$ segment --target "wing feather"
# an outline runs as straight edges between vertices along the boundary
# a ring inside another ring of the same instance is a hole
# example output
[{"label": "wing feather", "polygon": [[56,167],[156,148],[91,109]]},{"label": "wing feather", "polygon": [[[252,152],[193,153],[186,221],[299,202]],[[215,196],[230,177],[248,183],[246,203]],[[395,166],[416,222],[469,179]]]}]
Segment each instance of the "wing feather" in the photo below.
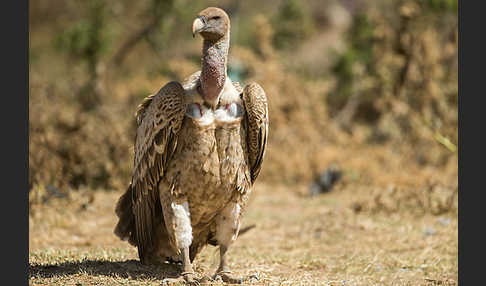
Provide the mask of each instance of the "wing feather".
[{"label": "wing feather", "polygon": [[268,107],[266,95],[261,86],[256,83],[249,83],[243,90],[243,99],[246,111],[246,117],[248,128],[247,141],[252,184],[253,184],[259,174],[264,156],[267,142],[269,120],[268,119]]},{"label": "wing feather", "polygon": [[177,146],[177,137],[185,114],[184,90],[181,84],[177,82],[170,82],[161,88],[159,92],[146,98],[138,107],[136,114],[138,126],[135,143],[134,165],[131,184],[134,189],[132,193],[133,209],[136,227],[136,242],[141,260],[145,255],[146,251],[153,247],[154,228],[157,216],[162,213],[159,196],[158,185],[160,178],[164,176],[167,167]]}]

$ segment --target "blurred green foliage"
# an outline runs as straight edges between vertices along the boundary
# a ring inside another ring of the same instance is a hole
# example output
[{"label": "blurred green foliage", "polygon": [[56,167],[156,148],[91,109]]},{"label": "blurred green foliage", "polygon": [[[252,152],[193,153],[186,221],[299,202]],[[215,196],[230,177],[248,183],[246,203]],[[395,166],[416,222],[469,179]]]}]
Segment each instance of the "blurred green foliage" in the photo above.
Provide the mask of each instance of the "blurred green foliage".
[{"label": "blurred green foliage", "polygon": [[356,92],[357,77],[356,73],[361,71],[356,71],[356,67],[364,68],[366,73],[373,74],[373,66],[372,62],[373,56],[373,38],[374,26],[366,14],[362,13],[358,13],[353,20],[354,21],[347,35],[348,48],[341,52],[338,56],[332,68],[332,72],[336,75],[338,80],[335,91],[328,96],[327,104],[332,106],[331,112],[337,112],[344,106],[351,95]]},{"label": "blurred green foliage", "polygon": [[426,0],[425,3],[427,5],[432,9],[435,11],[440,12],[452,12],[457,13],[458,11],[458,0]]},{"label": "blurred green foliage", "polygon": [[314,27],[312,18],[310,12],[306,9],[305,2],[297,0],[284,0],[272,20],[272,26],[274,30],[274,34],[273,43],[277,49],[290,49],[295,48],[306,39],[311,36],[314,31]]},{"label": "blurred green foliage", "polygon": [[87,11],[88,17],[79,20],[68,27],[55,37],[55,45],[59,50],[67,52],[69,56],[87,63],[90,72],[94,73],[97,64],[102,56],[106,55],[112,44],[112,37],[107,19],[108,15],[108,11],[105,0],[88,0],[82,2],[84,7]]}]

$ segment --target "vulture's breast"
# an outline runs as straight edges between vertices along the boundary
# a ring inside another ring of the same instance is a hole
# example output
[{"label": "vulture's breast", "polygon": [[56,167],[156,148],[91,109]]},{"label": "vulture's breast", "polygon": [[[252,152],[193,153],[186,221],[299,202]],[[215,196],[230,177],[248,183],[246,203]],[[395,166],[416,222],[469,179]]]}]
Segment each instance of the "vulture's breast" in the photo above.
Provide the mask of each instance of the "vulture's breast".
[{"label": "vulture's breast", "polygon": [[177,155],[179,180],[182,191],[188,193],[192,224],[208,222],[213,219],[216,213],[238,194],[238,184],[248,171],[246,153],[246,136],[241,126],[242,119],[244,114],[244,109],[241,103],[231,103],[222,105],[214,111],[201,104],[191,103],[187,108],[179,139],[183,141]]}]

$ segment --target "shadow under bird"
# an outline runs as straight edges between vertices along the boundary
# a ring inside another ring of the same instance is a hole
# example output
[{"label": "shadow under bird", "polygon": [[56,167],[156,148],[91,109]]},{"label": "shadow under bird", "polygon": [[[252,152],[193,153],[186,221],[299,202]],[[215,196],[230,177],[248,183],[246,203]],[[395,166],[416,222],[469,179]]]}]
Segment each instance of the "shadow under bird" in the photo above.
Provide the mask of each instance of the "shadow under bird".
[{"label": "shadow under bird", "polygon": [[214,277],[220,277],[226,283],[241,283],[242,279],[231,275],[227,262],[227,251],[238,236],[241,219],[247,205],[252,188],[259,174],[266,149],[269,122],[267,100],[264,90],[256,83],[252,82],[242,88],[238,82],[234,82],[227,76],[227,64],[230,36],[230,18],[221,8],[210,7],[201,11],[193,21],[192,30],[193,36],[199,34],[203,38],[202,61],[201,70],[192,74],[181,83],[173,81],[166,84],[154,95],[147,96],[138,107],[136,117],[138,126],[135,140],[132,178],[128,188],[118,201],[116,211],[119,220],[114,232],[117,236],[137,247],[140,260],[144,265],[172,261],[182,262],[182,271],[180,279],[193,284],[200,283],[193,269],[192,263],[199,252],[208,244],[219,246],[220,262]]}]

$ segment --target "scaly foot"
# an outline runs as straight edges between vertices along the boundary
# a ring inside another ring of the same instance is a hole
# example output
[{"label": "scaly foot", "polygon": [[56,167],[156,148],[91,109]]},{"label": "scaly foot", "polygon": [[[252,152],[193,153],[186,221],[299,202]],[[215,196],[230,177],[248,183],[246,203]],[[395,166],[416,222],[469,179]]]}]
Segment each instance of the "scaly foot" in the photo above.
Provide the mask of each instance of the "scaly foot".
[{"label": "scaly foot", "polygon": [[189,285],[195,286],[199,286],[200,284],[200,282],[198,281],[194,272],[186,272],[182,273],[182,275],[184,278],[185,282]]},{"label": "scaly foot", "polygon": [[231,276],[229,271],[220,271],[215,274],[213,279],[217,281],[217,280],[221,279],[223,282],[233,284],[242,284],[243,282],[243,278]]},{"label": "scaly foot", "polygon": [[170,285],[176,283],[184,283],[188,285],[195,286],[199,286],[200,282],[197,280],[196,275],[194,272],[183,272],[180,277],[176,278],[166,278],[162,280],[162,285]]}]

